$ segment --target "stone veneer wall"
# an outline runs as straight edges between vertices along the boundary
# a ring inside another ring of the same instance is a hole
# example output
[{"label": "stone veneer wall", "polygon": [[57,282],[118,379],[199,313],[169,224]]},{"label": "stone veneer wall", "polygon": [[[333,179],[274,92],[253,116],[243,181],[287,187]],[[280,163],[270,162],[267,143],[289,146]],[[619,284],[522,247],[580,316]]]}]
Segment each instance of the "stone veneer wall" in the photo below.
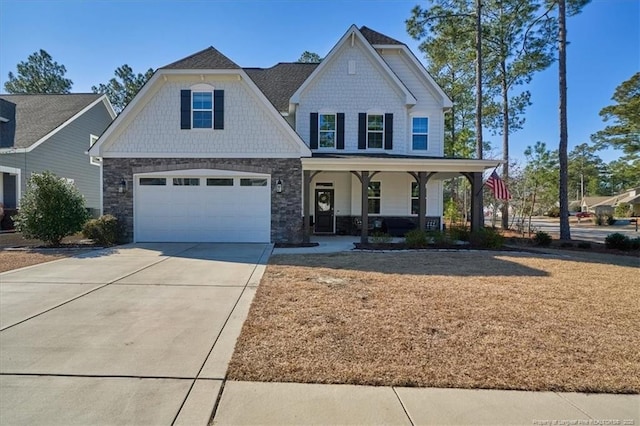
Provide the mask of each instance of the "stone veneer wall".
[{"label": "stone veneer wall", "polygon": [[[159,172],[192,169],[215,169],[270,174],[272,178],[271,195],[271,242],[298,243],[302,241],[302,166],[299,158],[214,158],[207,159],[197,158],[103,158],[103,204],[104,214],[112,214],[123,224],[124,238],[128,241],[133,241],[133,175],[138,173]],[[283,183],[283,193],[276,193],[275,182],[279,178]],[[118,190],[123,179],[127,182],[127,192],[121,194]]]}]

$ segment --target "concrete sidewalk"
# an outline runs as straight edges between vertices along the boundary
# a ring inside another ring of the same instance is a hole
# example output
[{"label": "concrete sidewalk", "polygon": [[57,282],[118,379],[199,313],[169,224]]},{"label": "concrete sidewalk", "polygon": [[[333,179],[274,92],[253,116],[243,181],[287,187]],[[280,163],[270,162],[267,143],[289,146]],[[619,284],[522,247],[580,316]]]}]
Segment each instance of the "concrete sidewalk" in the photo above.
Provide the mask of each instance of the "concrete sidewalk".
[{"label": "concrete sidewalk", "polygon": [[640,425],[640,395],[624,395],[453,389],[386,387],[284,383],[241,382],[227,381],[213,421],[214,425],[298,425],[302,424],[353,425],[533,425]]}]

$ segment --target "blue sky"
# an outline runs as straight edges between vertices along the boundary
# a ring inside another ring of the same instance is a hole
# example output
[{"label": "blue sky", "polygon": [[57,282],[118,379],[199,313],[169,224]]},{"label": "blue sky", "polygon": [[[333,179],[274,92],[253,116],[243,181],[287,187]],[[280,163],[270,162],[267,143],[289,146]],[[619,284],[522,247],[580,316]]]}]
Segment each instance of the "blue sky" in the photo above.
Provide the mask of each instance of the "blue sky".
[{"label": "blue sky", "polygon": [[[127,63],[137,72],[162,66],[212,45],[240,65],[246,67],[268,67],[280,61],[295,61],[305,49],[325,55],[351,24],[365,25],[404,42],[421,58],[417,43],[406,34],[405,23],[414,4],[426,5],[425,1],[325,0],[308,1],[298,0],[240,0],[236,1],[202,0],[110,0],[0,0],[0,83],[2,92],[9,71],[15,72],[16,64],[38,49],[44,49],[68,69],[66,76],[74,81],[73,92],[91,92],[91,86],[109,80],[118,66]],[[601,108],[610,104],[614,88],[640,70],[640,0],[593,0],[581,14],[568,20],[569,147],[589,141],[589,135],[605,126],[598,114]],[[528,88],[531,92],[533,105],[527,110],[525,127],[511,136],[511,157],[522,158],[524,149],[539,140],[554,148],[558,145],[558,102],[557,69],[555,65],[545,71],[537,74]],[[493,155],[500,156],[500,136],[484,135],[495,147]],[[620,157],[619,151],[600,152],[606,162]]]}]

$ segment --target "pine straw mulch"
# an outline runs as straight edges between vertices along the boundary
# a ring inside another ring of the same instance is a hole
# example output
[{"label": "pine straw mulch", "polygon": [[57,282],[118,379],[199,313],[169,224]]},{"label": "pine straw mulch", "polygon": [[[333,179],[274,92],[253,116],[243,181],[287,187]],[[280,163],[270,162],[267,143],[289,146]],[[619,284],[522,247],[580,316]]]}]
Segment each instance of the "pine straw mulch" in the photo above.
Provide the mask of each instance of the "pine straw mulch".
[{"label": "pine straw mulch", "polygon": [[499,252],[406,252],[402,253],[352,253],[273,256],[260,285],[229,366],[228,378],[237,380],[506,389],[624,393],[640,393],[640,275],[637,260],[628,258],[593,259]]}]

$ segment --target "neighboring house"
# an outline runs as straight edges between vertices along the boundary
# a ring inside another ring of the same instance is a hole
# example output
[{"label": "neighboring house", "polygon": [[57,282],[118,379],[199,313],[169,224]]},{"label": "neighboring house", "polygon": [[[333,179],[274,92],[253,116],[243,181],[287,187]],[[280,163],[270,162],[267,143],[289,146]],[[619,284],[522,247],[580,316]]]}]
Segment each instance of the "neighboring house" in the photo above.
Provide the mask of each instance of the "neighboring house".
[{"label": "neighboring house", "polygon": [[453,104],[405,44],[367,28],[351,26],[320,64],[281,63],[267,69],[242,68],[212,47],[160,68],[91,149],[91,155],[103,158],[104,210],[123,220],[128,238],[135,241],[195,241],[298,242],[309,239],[311,232],[326,234],[360,232],[365,241],[371,229],[385,222],[411,220],[422,228],[442,226],[442,180],[463,174],[473,184],[472,229],[482,227],[483,215],[477,194],[481,192],[483,170],[495,167],[498,161],[444,158],[444,114]]},{"label": "neighboring house", "polygon": [[29,176],[33,173],[48,171],[72,181],[85,197],[87,207],[99,214],[101,207],[100,180],[101,182],[100,162],[87,156],[91,142],[96,140],[114,119],[115,114],[106,96],[98,94],[26,94],[22,95],[0,95],[0,200],[8,213],[19,207],[20,196],[24,193]]},{"label": "neighboring house", "polygon": [[610,197],[590,197],[589,204],[587,204],[587,197],[585,197],[585,201],[582,205],[586,205],[587,210],[598,214],[614,214],[616,207],[620,204],[629,204],[631,208],[631,212],[632,216],[640,216],[640,187],[636,188],[633,188]]}]

